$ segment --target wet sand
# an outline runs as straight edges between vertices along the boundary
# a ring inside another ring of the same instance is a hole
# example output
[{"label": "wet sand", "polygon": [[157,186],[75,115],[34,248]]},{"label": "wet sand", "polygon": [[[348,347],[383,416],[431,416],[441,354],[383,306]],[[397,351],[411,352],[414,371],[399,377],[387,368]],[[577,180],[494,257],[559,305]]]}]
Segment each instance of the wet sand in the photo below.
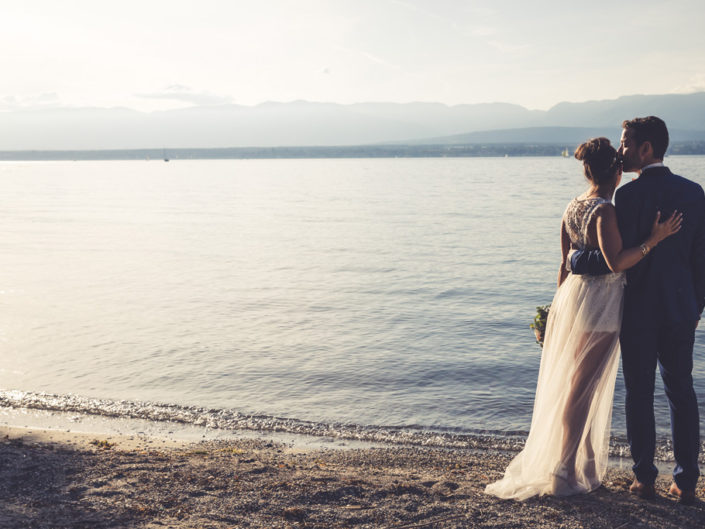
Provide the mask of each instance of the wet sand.
[{"label": "wet sand", "polygon": [[653,501],[638,500],[627,492],[632,477],[627,470],[610,469],[603,487],[590,494],[568,498],[543,497],[521,502],[495,499],[482,493],[486,484],[499,478],[512,454],[492,451],[389,446],[379,448],[303,449],[262,439],[248,439],[194,443],[155,438],[81,434],[35,429],[0,427],[0,527],[9,529],[42,528],[358,528],[563,528],[567,529],[698,528],[705,526],[705,490],[701,481],[695,506],[682,506],[666,494],[671,478],[663,474],[657,482],[658,498]]}]

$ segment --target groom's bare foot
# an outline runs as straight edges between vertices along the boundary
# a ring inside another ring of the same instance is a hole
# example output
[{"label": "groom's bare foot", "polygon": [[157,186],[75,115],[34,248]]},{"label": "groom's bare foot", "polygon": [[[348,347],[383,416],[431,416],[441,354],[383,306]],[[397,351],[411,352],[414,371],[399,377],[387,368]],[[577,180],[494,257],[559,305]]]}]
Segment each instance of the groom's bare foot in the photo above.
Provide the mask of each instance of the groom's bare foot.
[{"label": "groom's bare foot", "polygon": [[647,484],[639,482],[636,478],[629,489],[630,493],[634,494],[638,497],[642,499],[648,499],[646,500],[654,499],[656,496],[655,488],[653,484]]},{"label": "groom's bare foot", "polygon": [[691,490],[683,490],[679,488],[677,484],[673,482],[669,490],[669,494],[678,497],[678,502],[684,505],[692,505],[695,501],[695,492]]}]

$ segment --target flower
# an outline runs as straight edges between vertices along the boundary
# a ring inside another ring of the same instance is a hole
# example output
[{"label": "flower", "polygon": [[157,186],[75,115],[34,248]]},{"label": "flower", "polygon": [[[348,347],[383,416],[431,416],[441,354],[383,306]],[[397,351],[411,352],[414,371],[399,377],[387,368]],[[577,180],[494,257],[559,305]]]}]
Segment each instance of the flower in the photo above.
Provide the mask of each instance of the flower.
[{"label": "flower", "polygon": [[550,308],[550,304],[548,305],[540,306],[536,307],[537,312],[534,317],[534,321],[529,327],[534,330],[534,333],[536,337],[536,341],[542,348],[543,346],[544,338],[546,326],[547,319]]}]

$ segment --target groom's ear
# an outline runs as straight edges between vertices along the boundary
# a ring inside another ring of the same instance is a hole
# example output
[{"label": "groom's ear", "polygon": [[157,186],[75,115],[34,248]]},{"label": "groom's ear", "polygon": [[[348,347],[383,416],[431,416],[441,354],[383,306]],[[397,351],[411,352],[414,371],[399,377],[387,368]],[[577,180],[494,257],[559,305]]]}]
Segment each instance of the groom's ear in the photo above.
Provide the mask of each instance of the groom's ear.
[{"label": "groom's ear", "polygon": [[650,141],[646,140],[639,145],[639,153],[642,159],[650,159],[653,155],[653,147]]}]

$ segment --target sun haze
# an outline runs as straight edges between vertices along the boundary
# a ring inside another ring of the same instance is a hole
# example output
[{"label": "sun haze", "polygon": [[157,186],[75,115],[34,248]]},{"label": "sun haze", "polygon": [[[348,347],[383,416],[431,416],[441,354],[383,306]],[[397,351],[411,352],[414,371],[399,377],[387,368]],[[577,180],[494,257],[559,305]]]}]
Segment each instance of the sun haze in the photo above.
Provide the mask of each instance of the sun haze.
[{"label": "sun haze", "polygon": [[563,2],[381,0],[297,1],[132,1],[114,2],[29,0],[3,2],[0,33],[2,83],[0,110],[58,106],[124,107],[144,111],[218,104],[256,105],[263,102],[300,100],[351,103],[367,101],[464,103],[509,102],[531,109],[546,109],[560,102],[615,98],[626,94],[687,93],[705,89],[705,36],[700,28],[705,6],[696,0],[679,0],[666,4],[654,1],[594,2],[575,5]]}]

